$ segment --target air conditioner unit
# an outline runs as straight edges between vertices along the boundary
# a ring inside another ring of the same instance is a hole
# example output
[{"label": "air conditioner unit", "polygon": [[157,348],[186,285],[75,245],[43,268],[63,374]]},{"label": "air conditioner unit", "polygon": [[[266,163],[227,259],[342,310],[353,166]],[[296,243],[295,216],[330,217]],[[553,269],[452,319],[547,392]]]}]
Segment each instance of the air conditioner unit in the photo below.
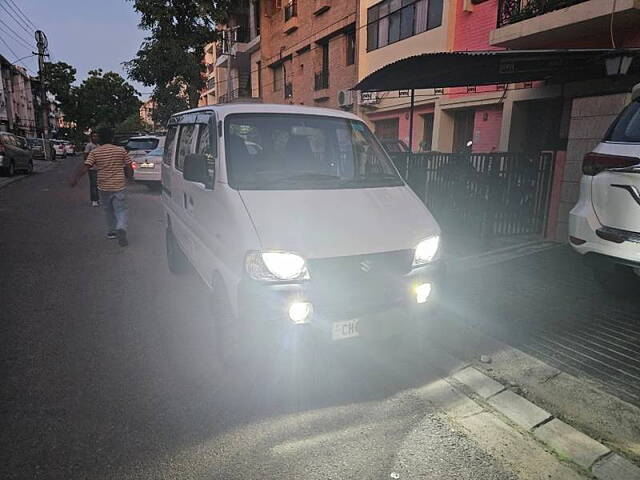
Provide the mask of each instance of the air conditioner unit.
[{"label": "air conditioner unit", "polygon": [[354,102],[354,92],[350,90],[340,90],[337,95],[338,103],[339,107],[347,108],[352,106]]},{"label": "air conditioner unit", "polygon": [[369,92],[364,91],[360,92],[360,105],[369,106],[373,106],[379,103],[378,92]]}]

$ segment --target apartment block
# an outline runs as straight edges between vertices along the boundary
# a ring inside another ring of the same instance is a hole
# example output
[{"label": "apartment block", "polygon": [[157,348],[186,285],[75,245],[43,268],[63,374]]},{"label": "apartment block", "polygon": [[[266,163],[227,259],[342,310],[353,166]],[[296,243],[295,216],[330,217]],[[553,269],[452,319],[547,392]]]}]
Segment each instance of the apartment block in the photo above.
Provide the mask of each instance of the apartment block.
[{"label": "apartment block", "polygon": [[23,136],[32,136],[36,134],[38,125],[36,121],[36,108],[34,100],[32,79],[23,67],[12,64],[0,55],[0,130],[10,131]]},{"label": "apartment block", "polygon": [[357,81],[357,36],[355,32],[358,0],[263,0],[261,4],[261,55],[253,59],[252,71],[260,72],[256,78],[255,92],[266,102],[295,104],[336,108],[353,109],[355,96],[350,90]]}]

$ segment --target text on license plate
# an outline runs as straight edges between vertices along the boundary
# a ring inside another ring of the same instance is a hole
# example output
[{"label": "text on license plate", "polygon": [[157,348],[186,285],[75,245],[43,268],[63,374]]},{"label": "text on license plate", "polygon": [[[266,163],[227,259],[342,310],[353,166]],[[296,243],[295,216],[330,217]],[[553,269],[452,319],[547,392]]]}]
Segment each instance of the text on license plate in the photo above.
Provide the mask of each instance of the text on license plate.
[{"label": "text on license plate", "polygon": [[142,168],[154,168],[154,163],[143,163],[139,165],[141,169]]},{"label": "text on license plate", "polygon": [[350,338],[359,336],[358,325],[358,318],[353,320],[344,321],[338,322],[333,322],[332,327],[332,340],[338,340]]}]

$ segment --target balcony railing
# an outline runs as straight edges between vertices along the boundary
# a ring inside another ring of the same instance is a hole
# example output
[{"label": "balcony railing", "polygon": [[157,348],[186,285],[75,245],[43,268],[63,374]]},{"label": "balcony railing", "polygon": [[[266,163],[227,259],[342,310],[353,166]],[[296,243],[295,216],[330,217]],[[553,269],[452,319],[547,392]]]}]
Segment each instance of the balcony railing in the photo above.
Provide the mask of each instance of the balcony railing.
[{"label": "balcony railing", "polygon": [[297,0],[290,0],[284,7],[284,14],[285,22],[291,19],[292,18],[297,16]]},{"label": "balcony railing", "polygon": [[499,0],[498,28],[499,27],[515,23],[553,11],[569,7],[589,0]]},{"label": "balcony railing", "polygon": [[329,88],[329,70],[324,70],[315,74],[314,79],[314,88],[316,91],[325,89]]}]

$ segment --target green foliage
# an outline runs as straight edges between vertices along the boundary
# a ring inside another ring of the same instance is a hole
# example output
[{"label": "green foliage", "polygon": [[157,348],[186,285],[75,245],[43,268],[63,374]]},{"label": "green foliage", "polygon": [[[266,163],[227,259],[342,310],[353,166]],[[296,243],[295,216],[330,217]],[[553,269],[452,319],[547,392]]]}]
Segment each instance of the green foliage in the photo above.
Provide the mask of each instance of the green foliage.
[{"label": "green foliage", "polygon": [[172,83],[162,87],[155,87],[153,97],[156,103],[156,107],[153,111],[152,115],[154,123],[160,125],[165,126],[172,114],[189,108],[189,103],[185,95],[181,94],[182,87],[176,83]]},{"label": "green foliage", "polygon": [[76,69],[70,65],[64,62],[50,63],[48,62],[44,64],[43,75],[45,82],[45,86],[47,90],[54,95],[61,104],[65,104],[69,102],[72,89],[72,85],[76,79]]},{"label": "green foliage", "polygon": [[131,115],[126,119],[115,127],[115,134],[121,133],[144,132],[148,132],[152,130],[152,126],[143,121],[138,112]]},{"label": "green foliage", "polygon": [[202,58],[204,46],[217,39],[216,24],[224,22],[231,7],[240,0],[129,0],[134,3],[134,7],[141,15],[140,27],[150,32],[137,53],[136,58],[125,64],[130,77],[148,86],[154,87],[153,97],[157,104],[158,118],[164,120],[167,111],[173,108],[184,108],[184,98],[170,98],[186,96],[189,106],[193,107],[197,106],[200,91],[203,86],[203,71]]}]

